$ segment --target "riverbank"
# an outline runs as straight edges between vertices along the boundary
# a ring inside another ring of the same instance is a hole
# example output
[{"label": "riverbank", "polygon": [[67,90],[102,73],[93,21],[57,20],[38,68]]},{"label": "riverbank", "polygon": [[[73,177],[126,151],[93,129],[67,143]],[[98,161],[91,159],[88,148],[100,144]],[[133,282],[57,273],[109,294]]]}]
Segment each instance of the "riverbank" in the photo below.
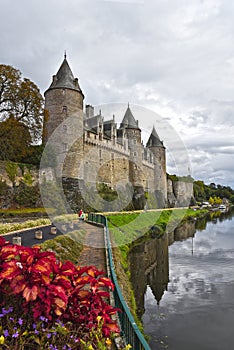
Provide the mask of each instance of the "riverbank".
[{"label": "riverbank", "polygon": [[130,267],[129,256],[130,250],[144,240],[163,237],[164,233],[173,231],[177,227],[182,226],[185,222],[194,221],[205,216],[209,213],[208,210],[197,210],[181,208],[176,209],[153,210],[145,212],[143,211],[118,213],[109,213],[106,215],[108,219],[110,232],[112,238],[113,252],[117,277],[125,300],[127,303],[135,320],[142,332],[143,332],[142,322],[137,315],[137,308],[133,288],[131,282]]}]

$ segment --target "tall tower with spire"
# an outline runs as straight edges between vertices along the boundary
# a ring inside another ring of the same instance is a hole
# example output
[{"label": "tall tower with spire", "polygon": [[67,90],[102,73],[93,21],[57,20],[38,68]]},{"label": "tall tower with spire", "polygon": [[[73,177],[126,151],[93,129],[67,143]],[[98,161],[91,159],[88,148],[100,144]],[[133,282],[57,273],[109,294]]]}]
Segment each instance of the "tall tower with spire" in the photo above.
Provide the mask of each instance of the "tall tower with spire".
[{"label": "tall tower with spire", "polygon": [[151,134],[146,145],[146,147],[150,149],[154,156],[154,163],[155,169],[154,167],[155,188],[156,196],[158,204],[158,207],[166,207],[167,205],[167,187],[166,164],[166,153],[165,148],[156,131],[154,126]]},{"label": "tall tower with spire", "polygon": [[142,187],[142,157],[141,134],[141,130],[138,125],[138,121],[136,121],[128,104],[128,106],[121,123],[120,128],[125,136],[128,145],[127,145],[130,153],[129,172],[129,179],[134,187]]},{"label": "tall tower with spire", "polygon": [[74,78],[72,71],[68,63],[65,52],[63,61],[57,73],[53,76],[51,85],[49,87],[45,92],[45,109],[44,132],[44,137],[43,142],[45,143],[50,139],[52,135],[56,135],[55,139],[52,141],[56,143],[56,153],[57,157],[65,160],[61,166],[64,169],[60,169],[63,177],[75,178],[79,178],[76,165],[82,158],[83,142],[83,105],[84,95],[79,85],[77,78]]}]

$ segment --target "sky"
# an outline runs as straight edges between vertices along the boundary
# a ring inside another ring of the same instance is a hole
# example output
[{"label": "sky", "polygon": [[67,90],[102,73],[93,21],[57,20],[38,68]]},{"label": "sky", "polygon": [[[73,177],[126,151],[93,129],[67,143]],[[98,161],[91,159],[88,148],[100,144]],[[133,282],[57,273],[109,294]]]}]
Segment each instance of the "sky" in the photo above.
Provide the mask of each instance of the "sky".
[{"label": "sky", "polygon": [[[167,150],[168,172],[172,174],[178,171],[180,176],[191,174],[195,180],[202,180],[207,184],[213,182],[234,188],[234,17],[234,2],[230,0],[104,0],[20,0],[0,0],[0,63],[11,65],[20,70],[24,76],[36,83],[42,94],[49,87],[52,77],[57,71],[63,60],[65,49],[69,64],[85,95],[85,102],[96,106],[115,104],[127,105],[128,101],[142,128],[143,141],[146,142],[154,125]],[[179,164],[183,159],[185,165],[181,171]]]}]

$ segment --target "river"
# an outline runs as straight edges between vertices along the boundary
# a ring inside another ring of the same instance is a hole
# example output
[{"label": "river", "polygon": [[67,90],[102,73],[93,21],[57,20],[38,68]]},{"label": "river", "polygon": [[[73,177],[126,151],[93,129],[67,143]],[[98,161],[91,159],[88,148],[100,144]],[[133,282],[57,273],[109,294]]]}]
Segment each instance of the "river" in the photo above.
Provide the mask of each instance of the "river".
[{"label": "river", "polygon": [[150,346],[152,350],[228,350],[233,349],[234,343],[234,211],[225,214],[196,222],[189,222],[183,227],[179,228],[169,235],[165,234],[163,238],[150,240],[134,247],[130,255],[130,259],[132,282],[136,298],[139,316],[143,321],[145,333],[150,336]]}]

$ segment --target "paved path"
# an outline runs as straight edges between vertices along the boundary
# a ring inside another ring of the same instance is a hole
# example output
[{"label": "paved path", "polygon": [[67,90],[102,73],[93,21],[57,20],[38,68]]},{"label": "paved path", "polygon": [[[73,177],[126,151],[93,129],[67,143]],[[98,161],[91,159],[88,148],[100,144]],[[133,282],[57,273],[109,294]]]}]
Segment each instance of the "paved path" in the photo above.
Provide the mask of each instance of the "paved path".
[{"label": "paved path", "polygon": [[[100,270],[106,271],[106,261],[104,245],[104,236],[102,227],[95,226],[85,222],[77,222],[76,220],[76,224],[73,230],[78,230],[80,229],[85,232],[85,237],[84,248],[78,260],[78,264],[81,266],[93,265]],[[22,231],[18,234],[21,238],[21,244],[25,246],[32,246],[36,244],[39,244],[49,239],[52,239],[59,235],[64,234],[57,230],[57,234],[55,236],[50,233],[51,225],[46,226],[41,228],[43,235],[43,239],[39,240],[35,238],[35,233],[36,229],[34,228],[28,230]],[[6,239],[12,242],[12,238],[16,235],[15,234],[9,234],[3,235]],[[67,228],[66,232],[71,232],[71,229]]]},{"label": "paved path", "polygon": [[106,272],[106,258],[105,254],[104,235],[104,230],[102,227],[98,227],[87,223],[83,223],[83,228],[88,231],[87,232],[85,238],[84,248],[80,255],[78,260],[78,264],[82,266],[93,265],[100,270],[102,270]]}]

